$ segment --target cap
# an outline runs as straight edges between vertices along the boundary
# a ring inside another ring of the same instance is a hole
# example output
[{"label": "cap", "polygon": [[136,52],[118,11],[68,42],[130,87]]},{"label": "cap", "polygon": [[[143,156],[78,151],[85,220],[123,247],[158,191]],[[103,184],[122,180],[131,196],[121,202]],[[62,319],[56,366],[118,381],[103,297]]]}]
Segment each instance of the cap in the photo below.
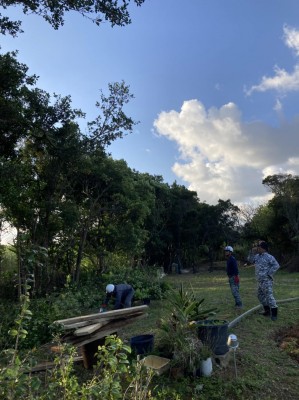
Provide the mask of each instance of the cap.
[{"label": "cap", "polygon": [[230,246],[226,246],[224,250],[226,251],[233,252],[233,248]]},{"label": "cap", "polygon": [[112,293],[114,291],[115,287],[116,286],[112,284],[108,284],[106,287],[106,292],[108,293]]},{"label": "cap", "polygon": [[268,250],[268,246],[267,242],[263,241],[260,241],[258,246],[266,250],[267,252]]}]

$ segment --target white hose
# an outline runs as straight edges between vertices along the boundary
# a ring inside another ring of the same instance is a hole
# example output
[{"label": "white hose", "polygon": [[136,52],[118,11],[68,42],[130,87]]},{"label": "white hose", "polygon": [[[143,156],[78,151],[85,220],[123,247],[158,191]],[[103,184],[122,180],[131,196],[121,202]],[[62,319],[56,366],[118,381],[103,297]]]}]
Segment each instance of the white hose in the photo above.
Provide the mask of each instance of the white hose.
[{"label": "white hose", "polygon": [[[248,310],[244,313],[239,316],[228,324],[228,329],[231,328],[237,324],[241,319],[259,309],[262,308],[262,305],[258,305]],[[299,300],[299,297],[295,297],[297,298],[292,298],[281,300],[277,300],[277,303],[281,303],[294,301]]]}]

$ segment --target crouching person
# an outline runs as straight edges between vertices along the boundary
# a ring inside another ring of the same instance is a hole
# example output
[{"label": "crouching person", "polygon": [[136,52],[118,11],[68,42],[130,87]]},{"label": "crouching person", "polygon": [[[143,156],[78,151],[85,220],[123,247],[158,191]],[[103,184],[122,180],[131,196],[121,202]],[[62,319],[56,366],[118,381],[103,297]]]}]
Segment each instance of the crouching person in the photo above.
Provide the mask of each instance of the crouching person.
[{"label": "crouching person", "polygon": [[113,309],[115,310],[119,309],[128,308],[132,306],[132,301],[134,294],[134,290],[132,286],[128,284],[122,283],[124,284],[118,284],[116,285],[112,284],[108,284],[106,287],[106,296],[104,302],[101,307],[100,312],[103,312],[107,310],[108,305],[109,301],[113,298],[115,299],[115,303]]}]

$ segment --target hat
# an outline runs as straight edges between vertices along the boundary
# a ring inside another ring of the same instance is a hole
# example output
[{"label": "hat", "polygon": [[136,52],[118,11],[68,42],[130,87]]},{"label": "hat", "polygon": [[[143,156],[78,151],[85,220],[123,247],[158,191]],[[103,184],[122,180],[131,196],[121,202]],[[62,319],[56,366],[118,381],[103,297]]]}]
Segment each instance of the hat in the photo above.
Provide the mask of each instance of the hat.
[{"label": "hat", "polygon": [[230,246],[226,246],[224,250],[226,251],[233,252],[233,248]]},{"label": "hat", "polygon": [[262,241],[260,242],[259,243],[259,247],[263,248],[264,250],[268,251],[268,246],[267,242],[263,241]]},{"label": "hat", "polygon": [[108,284],[106,287],[106,292],[108,293],[112,293],[114,291],[115,287],[116,286],[112,284]]}]

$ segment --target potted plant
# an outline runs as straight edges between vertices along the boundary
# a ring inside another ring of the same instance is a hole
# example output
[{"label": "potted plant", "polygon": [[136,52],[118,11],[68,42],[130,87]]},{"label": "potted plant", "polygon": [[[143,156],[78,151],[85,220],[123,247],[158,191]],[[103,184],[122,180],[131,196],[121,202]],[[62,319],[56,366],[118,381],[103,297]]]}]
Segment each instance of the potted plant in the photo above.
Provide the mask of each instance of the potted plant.
[{"label": "potted plant", "polygon": [[196,321],[204,319],[215,314],[216,309],[203,309],[203,303],[204,299],[198,300],[192,290],[185,291],[182,285],[178,291],[173,289],[169,290],[166,297],[166,306],[169,310],[168,317],[159,320],[157,336],[158,348],[166,357],[173,359],[173,364],[178,365],[184,370],[185,374],[191,375],[195,375],[201,359],[200,351],[202,346],[202,342],[198,336]]},{"label": "potted plant", "polygon": [[150,293],[149,289],[145,288],[137,288],[136,290],[135,288],[134,299],[135,300],[142,302],[144,304],[150,304]]},{"label": "potted plant", "polygon": [[141,291],[141,298],[144,305],[149,305],[150,303],[150,293],[149,289],[142,288]]},{"label": "potted plant", "polygon": [[218,355],[222,355],[228,352],[227,340],[228,336],[228,321],[224,320],[212,319],[206,319],[201,321],[197,321],[197,326],[198,336],[200,340],[211,348],[214,354]]}]

